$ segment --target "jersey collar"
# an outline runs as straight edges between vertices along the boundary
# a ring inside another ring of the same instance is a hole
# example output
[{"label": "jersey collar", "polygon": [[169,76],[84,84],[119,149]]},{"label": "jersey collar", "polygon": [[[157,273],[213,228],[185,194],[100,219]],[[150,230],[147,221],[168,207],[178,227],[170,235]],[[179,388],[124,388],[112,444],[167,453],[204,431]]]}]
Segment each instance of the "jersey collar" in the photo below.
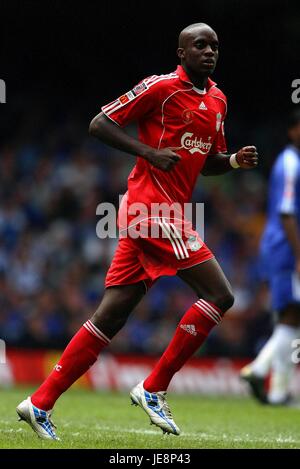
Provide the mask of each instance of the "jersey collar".
[{"label": "jersey collar", "polygon": [[[187,74],[183,67],[180,65],[178,65],[176,71],[177,75],[179,76],[180,80],[186,83],[193,85],[193,84]],[[212,80],[209,77],[208,79],[206,91],[208,91],[211,87],[216,86],[216,83]],[[197,90],[196,86],[195,89]]]}]

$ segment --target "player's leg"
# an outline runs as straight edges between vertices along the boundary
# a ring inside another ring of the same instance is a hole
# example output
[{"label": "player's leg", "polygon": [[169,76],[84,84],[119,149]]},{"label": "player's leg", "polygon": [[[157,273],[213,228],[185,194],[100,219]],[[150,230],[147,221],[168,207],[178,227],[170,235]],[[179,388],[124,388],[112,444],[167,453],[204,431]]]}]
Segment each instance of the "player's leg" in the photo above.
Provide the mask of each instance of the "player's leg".
[{"label": "player's leg", "polygon": [[[253,397],[263,404],[267,404],[266,379],[270,371],[274,351],[276,343],[276,339],[275,328],[273,333],[264,345],[256,357],[255,360],[243,367],[240,371],[240,378],[249,384],[249,389]],[[263,256],[261,260],[265,261],[262,263],[263,279],[262,285],[271,286],[267,280],[269,275],[263,275],[267,271],[267,267],[271,262],[270,256],[267,258]],[[274,317],[274,323],[278,319]],[[275,312],[273,316],[278,316]],[[272,286],[271,288],[271,294],[272,292]]]},{"label": "player's leg", "polygon": [[[240,371],[240,378],[248,383],[251,394],[259,401],[264,404],[267,403],[266,382],[266,378],[270,370],[275,343],[272,335],[263,347],[253,362],[243,367]],[[272,251],[270,252],[269,244],[265,241],[263,236],[260,247],[259,264],[259,273],[261,280],[261,286],[267,287],[270,291],[272,296],[272,290],[271,279],[274,274],[273,257],[274,255]]]},{"label": "player's leg", "polygon": [[225,311],[232,306],[234,299],[229,283],[215,258],[211,259],[187,269],[178,272],[178,276],[191,286],[200,299],[190,307],[183,316],[169,345],[149,376],[132,390],[130,395],[133,403],[141,406],[149,416],[152,422],[166,432],[179,435],[180,430],[174,421],[169,407],[166,400],[166,391],[171,380],[174,375],[200,347],[213,327],[220,322]]},{"label": "player's leg", "polygon": [[[293,350],[291,346],[293,340],[299,336],[300,316],[300,308],[297,290],[295,286],[296,279],[293,271],[285,271],[279,270],[273,271],[270,277],[270,286],[273,311],[278,311],[277,316],[278,321],[271,336],[254,361],[241,370],[241,378],[248,382],[253,396],[263,403],[271,403],[276,404],[287,401],[289,394],[289,387],[294,366],[291,359]],[[268,396],[265,388],[266,378],[269,374],[272,370],[271,386],[269,395]]]},{"label": "player's leg", "polygon": [[260,351],[255,360],[243,367],[240,372],[241,379],[248,383],[252,396],[260,402],[264,404],[268,404],[268,399],[266,387],[266,379],[271,371],[271,367],[279,336],[281,335],[280,324],[275,325],[275,326],[272,334]]},{"label": "player's leg", "polygon": [[133,308],[138,304],[145,292],[145,288],[144,283],[140,282],[132,285],[110,287],[106,289],[102,300],[98,308],[92,318],[86,322],[73,338],[65,350],[59,361],[50,375],[40,387],[32,396],[32,403],[43,410],[48,410],[52,409],[57,398],[77,380],[81,375],[87,371],[97,359],[100,352],[123,326]]},{"label": "player's leg", "polygon": [[131,312],[145,294],[145,286],[143,281],[131,285],[110,287],[106,289],[101,303],[92,318],[85,323],[69,343],[58,362],[51,373],[33,395],[18,406],[17,411],[20,417],[28,422],[41,437],[48,438],[56,438],[50,418],[53,407],[60,395],[64,392],[93,365],[102,349],[107,346],[116,333],[122,328]]},{"label": "player's leg", "polygon": [[280,312],[280,318],[278,323],[275,327],[272,337],[274,345],[274,350],[272,355],[271,368],[271,374],[270,387],[268,395],[268,402],[275,405],[288,403],[290,399],[290,386],[295,366],[292,360],[292,353],[293,351],[292,344],[294,340],[300,337],[300,306],[297,302],[293,304],[290,304]]},{"label": "player's leg", "polygon": [[212,259],[187,269],[178,272],[178,276],[190,286],[195,292],[199,299],[183,316],[177,328],[174,336],[168,347],[150,375],[144,382],[145,389],[151,392],[166,390],[173,376],[199,348],[205,340],[211,329],[221,321],[223,315],[233,304],[233,296],[230,285],[216,259]]}]

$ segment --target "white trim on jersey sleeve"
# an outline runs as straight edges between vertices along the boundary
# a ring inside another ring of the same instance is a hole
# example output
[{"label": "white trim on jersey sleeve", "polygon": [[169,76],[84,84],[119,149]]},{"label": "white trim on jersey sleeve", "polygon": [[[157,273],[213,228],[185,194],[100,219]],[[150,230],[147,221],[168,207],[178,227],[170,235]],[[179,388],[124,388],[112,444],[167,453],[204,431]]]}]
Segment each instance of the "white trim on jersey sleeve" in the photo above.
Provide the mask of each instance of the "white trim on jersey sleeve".
[{"label": "white trim on jersey sleeve", "polygon": [[[178,75],[175,73],[169,73],[171,74],[156,76],[158,75],[154,75],[146,79],[139,83],[130,91],[121,96],[128,99],[122,103],[119,98],[112,102],[107,105],[101,107],[102,112],[108,117],[115,112],[125,107],[130,103],[131,103],[144,94],[154,85],[162,81],[167,80],[178,78]],[[135,94],[134,92],[135,88],[139,87],[144,86],[144,89]]]},{"label": "white trim on jersey sleeve", "polygon": [[104,111],[102,108],[101,110],[102,112],[107,118],[120,127],[120,124],[110,116],[107,114],[107,111]]},{"label": "white trim on jersey sleeve", "polygon": [[296,184],[298,177],[299,165],[299,161],[298,157],[295,152],[291,149],[285,149],[283,156],[283,176],[284,180],[283,185],[283,191],[281,200],[279,206],[279,212],[282,214],[294,214],[296,210]]}]

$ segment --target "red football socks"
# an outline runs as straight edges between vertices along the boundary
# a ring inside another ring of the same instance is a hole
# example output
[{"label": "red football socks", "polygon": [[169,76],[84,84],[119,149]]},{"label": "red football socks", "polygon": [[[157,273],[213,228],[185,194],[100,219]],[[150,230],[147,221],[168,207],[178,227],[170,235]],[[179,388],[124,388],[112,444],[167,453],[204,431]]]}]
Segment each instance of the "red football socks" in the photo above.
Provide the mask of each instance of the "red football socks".
[{"label": "red football socks", "polygon": [[151,373],[144,382],[144,388],[149,392],[166,391],[171,380],[175,373],[180,370],[187,361],[199,348],[205,340],[212,328],[222,320],[222,313],[220,309],[213,304],[200,298],[183,316],[169,345]]},{"label": "red football socks", "polygon": [[46,411],[52,409],[59,396],[64,392],[80,377],[95,363],[100,352],[110,341],[89,319],[81,328],[72,339],[64,351],[59,361],[55,366],[52,372],[38,389],[31,397],[32,404],[39,408]]}]

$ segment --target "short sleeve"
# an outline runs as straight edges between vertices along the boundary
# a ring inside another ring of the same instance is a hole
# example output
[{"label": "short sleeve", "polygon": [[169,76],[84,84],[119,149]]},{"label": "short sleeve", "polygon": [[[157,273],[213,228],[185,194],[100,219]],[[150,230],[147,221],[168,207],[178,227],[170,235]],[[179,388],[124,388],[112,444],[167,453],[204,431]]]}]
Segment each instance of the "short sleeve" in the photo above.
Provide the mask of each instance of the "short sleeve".
[{"label": "short sleeve", "polygon": [[277,206],[277,211],[281,214],[295,214],[297,209],[296,204],[296,186],[298,181],[299,167],[299,163],[297,155],[290,149],[285,151],[282,159],[282,163],[279,167],[279,172],[277,182],[277,186],[279,193],[278,201]]},{"label": "short sleeve", "polygon": [[122,127],[127,125],[142,118],[147,117],[155,110],[159,102],[159,86],[154,77],[152,77],[142,81],[131,90],[124,94],[114,101],[106,105],[101,108],[102,112],[109,118],[117,124]]}]

